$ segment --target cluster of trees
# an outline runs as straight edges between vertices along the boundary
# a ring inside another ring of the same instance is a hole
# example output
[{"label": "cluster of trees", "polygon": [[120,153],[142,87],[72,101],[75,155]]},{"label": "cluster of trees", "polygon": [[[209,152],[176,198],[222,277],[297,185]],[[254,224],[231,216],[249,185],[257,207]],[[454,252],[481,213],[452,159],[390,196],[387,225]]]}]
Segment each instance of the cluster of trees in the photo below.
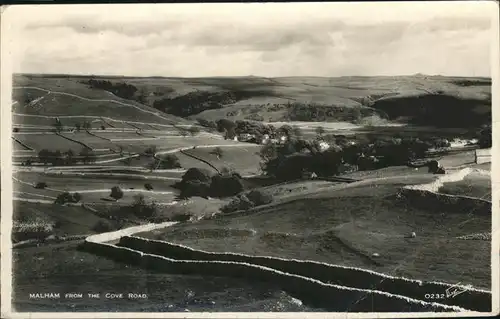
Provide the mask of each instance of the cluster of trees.
[{"label": "cluster of trees", "polygon": [[239,194],[232,199],[229,203],[221,208],[222,213],[228,213],[243,210],[247,210],[259,206],[268,204],[273,201],[273,196],[270,194],[260,190],[253,190],[245,194]]},{"label": "cluster of trees", "polygon": [[331,120],[346,121],[356,123],[362,118],[364,117],[373,115],[377,113],[375,110],[369,108],[353,107],[347,107],[327,105],[322,105],[311,103],[305,103],[296,102],[287,104],[288,113],[287,114],[289,120],[296,121],[318,121],[318,122]]},{"label": "cluster of trees", "polygon": [[242,179],[240,175],[229,171],[225,174],[213,174],[208,170],[200,168],[189,168],[183,176],[181,181],[174,186],[181,190],[180,198],[188,198],[193,196],[197,196],[206,198],[211,197],[226,197],[233,196],[243,191],[245,187]]},{"label": "cluster of trees", "polygon": [[160,169],[171,169],[180,168],[182,167],[179,159],[176,155],[172,154],[166,154],[168,155],[159,156],[152,162],[148,165],[151,170]]},{"label": "cluster of trees", "polygon": [[[131,213],[137,217],[143,219],[149,219],[157,215],[159,205],[154,201],[148,204],[145,199],[144,195],[140,194],[134,196],[134,202],[129,206],[119,208],[125,212]],[[122,198],[123,198],[124,194],[119,186],[115,186],[111,188],[110,197],[117,201]],[[152,186],[149,184],[145,184],[145,189],[152,189]]]},{"label": "cluster of trees", "polygon": [[73,150],[69,149],[68,151],[62,152],[58,150],[52,151],[47,149],[43,149],[39,151],[38,156],[39,161],[45,165],[50,164],[54,166],[58,166],[73,165],[80,161],[86,164],[95,162],[97,158],[94,152],[87,148],[83,148],[78,157]]},{"label": "cluster of trees", "polygon": [[119,97],[127,99],[133,99],[138,89],[133,85],[122,82],[115,83],[110,82],[112,81],[91,79],[83,83],[90,85],[89,86],[92,88],[100,89],[108,91],[114,94]]},{"label": "cluster of trees", "polygon": [[[79,132],[82,129],[86,130],[90,130],[92,127],[92,125],[90,121],[83,121],[83,123],[80,123],[78,122],[74,124],[75,129]],[[54,130],[55,132],[60,133],[64,130],[64,126],[60,119],[58,118],[56,118],[56,120],[54,124],[53,123]],[[105,127],[101,125],[101,129],[105,129]]]},{"label": "cluster of trees", "polygon": [[[356,166],[360,170],[364,170],[380,168],[390,166],[405,165],[415,159],[424,157],[429,149],[435,146],[431,140],[427,141],[416,138],[397,138],[373,140],[351,144],[343,137],[339,137],[335,144],[331,145],[327,151],[320,151],[318,140],[308,141],[291,136],[286,142],[280,145],[270,144],[263,147],[260,152],[261,162],[261,169],[268,175],[281,180],[287,180],[300,179],[306,172],[314,172],[319,176],[327,176],[336,175],[342,172],[346,165]],[[444,143],[437,138],[436,143]]]},{"label": "cluster of trees", "polygon": [[492,146],[492,126],[490,125],[485,125],[479,130],[478,135],[478,143],[481,148],[491,148]]},{"label": "cluster of trees", "polygon": [[213,92],[195,91],[184,95],[172,98],[166,98],[153,102],[153,107],[167,113],[182,117],[186,117],[200,113],[206,110],[214,109],[218,109],[225,105],[235,103],[238,99],[237,95],[233,92]]},{"label": "cluster of trees", "polygon": [[82,198],[80,194],[76,192],[72,194],[68,192],[65,192],[58,195],[54,203],[62,205],[66,203],[78,203],[81,199]]},{"label": "cluster of trees", "polygon": [[437,92],[419,96],[403,96],[377,100],[373,103],[372,107],[387,114],[389,119],[395,119],[403,117],[408,119],[409,123],[416,125],[431,126],[443,128],[469,127],[470,128],[479,126],[484,123],[491,123],[491,97],[464,98],[452,95],[444,94]]}]

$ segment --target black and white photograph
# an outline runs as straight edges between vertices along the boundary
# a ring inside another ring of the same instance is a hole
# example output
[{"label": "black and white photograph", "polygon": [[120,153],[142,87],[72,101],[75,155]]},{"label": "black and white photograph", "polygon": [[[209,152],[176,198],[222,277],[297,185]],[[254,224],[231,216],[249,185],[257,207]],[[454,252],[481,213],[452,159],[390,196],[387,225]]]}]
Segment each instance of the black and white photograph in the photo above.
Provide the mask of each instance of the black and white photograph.
[{"label": "black and white photograph", "polygon": [[9,6],[2,8],[2,102],[1,107],[2,191],[1,230],[2,244],[2,318],[64,318],[76,315],[80,318],[117,317],[126,313],[143,318],[179,315],[186,318],[228,316],[338,316],[375,315],[379,317],[490,315],[498,312],[498,249],[496,229],[499,198],[493,190],[495,183],[494,104],[498,104],[499,3],[493,1],[422,2],[105,4]]}]

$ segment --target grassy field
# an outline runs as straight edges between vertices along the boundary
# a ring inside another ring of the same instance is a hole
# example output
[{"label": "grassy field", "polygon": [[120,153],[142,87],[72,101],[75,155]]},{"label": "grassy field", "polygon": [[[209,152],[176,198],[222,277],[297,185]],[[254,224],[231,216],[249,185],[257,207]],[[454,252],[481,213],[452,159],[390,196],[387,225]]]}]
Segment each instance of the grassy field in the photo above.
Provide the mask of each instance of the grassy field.
[{"label": "grassy field", "polygon": [[[82,202],[89,203],[104,203],[108,205],[128,205],[134,201],[134,197],[140,193],[144,195],[146,201],[150,202],[154,200],[159,203],[170,203],[176,196],[177,190],[171,187],[176,180],[150,180],[113,177],[99,178],[88,176],[49,175],[41,173],[25,172],[17,172],[13,176],[21,182],[13,180],[13,189],[17,192],[16,196],[22,198],[34,198],[31,194],[54,197],[65,191],[72,192],[79,192],[82,197]],[[124,192],[124,197],[117,202],[109,202],[110,189],[115,186],[119,186]],[[47,189],[37,189],[29,184],[38,182],[43,182],[47,183]],[[149,192],[144,188],[146,183],[152,184],[153,190]]]},{"label": "grassy field", "polygon": [[262,147],[259,145],[250,145],[243,147],[226,147],[228,148],[221,147],[222,155],[219,159],[213,152],[215,148],[199,148],[186,150],[185,153],[190,154],[207,161],[219,169],[228,168],[233,170],[243,175],[260,174],[260,166],[259,164],[261,160],[258,153]]},{"label": "grassy field", "polygon": [[[182,312],[186,309],[196,311],[311,311],[310,308],[293,303],[293,299],[282,291],[265,283],[249,282],[224,277],[186,276],[155,273],[131,266],[114,262],[105,258],[77,250],[77,243],[64,243],[56,245],[18,249],[13,250],[13,307],[19,312],[77,312],[81,311],[108,312]],[[143,300],[117,299],[104,299],[105,292],[144,293],[149,297]],[[101,293],[101,299],[65,299],[64,294],[70,292],[88,292]],[[62,298],[55,303],[51,301],[29,299],[29,293],[60,293]]]},{"label": "grassy field", "polygon": [[16,220],[20,218],[44,220],[48,223],[52,224],[59,223],[57,227],[54,228],[54,234],[59,236],[80,235],[95,233],[97,232],[92,229],[99,221],[106,221],[106,219],[98,217],[88,210],[77,206],[63,206],[47,204],[22,202],[15,201],[14,208],[13,220]]},{"label": "grassy field", "polygon": [[446,183],[439,189],[439,192],[454,195],[461,195],[475,197],[480,198],[491,201],[492,199],[492,194],[491,177],[475,173],[471,173],[464,178],[464,180],[458,182]]},{"label": "grassy field", "polygon": [[[270,207],[245,216],[229,216],[218,219],[176,226],[163,232],[159,231],[142,235],[152,238],[167,240],[210,251],[229,251],[257,255],[266,255],[300,259],[316,260],[330,263],[367,268],[390,274],[425,280],[436,280],[454,283],[461,282],[484,288],[490,287],[490,255],[491,243],[487,241],[462,241],[454,237],[470,233],[491,231],[491,222],[489,218],[458,211],[452,214],[442,214],[417,209],[397,200],[392,197],[404,183],[404,179],[335,190],[316,191],[314,196],[305,197]],[[413,239],[404,238],[413,230],[418,237]],[[237,230],[254,230],[250,237]],[[373,263],[372,253],[380,254],[375,260],[382,265]],[[421,183],[424,178],[414,178],[413,183]]]},{"label": "grassy field", "polygon": [[15,134],[14,137],[23,143],[38,151],[45,149],[51,150],[53,151],[58,150],[65,151],[69,149],[80,150],[83,146],[77,143],[73,142],[55,134],[48,135],[28,134],[30,135],[19,134]]}]

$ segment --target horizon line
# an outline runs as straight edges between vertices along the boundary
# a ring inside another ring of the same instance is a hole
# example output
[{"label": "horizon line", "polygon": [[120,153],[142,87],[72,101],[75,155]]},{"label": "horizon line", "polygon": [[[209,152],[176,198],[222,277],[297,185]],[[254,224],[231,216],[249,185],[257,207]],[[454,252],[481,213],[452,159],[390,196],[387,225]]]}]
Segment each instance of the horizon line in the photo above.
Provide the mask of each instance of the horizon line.
[{"label": "horizon line", "polygon": [[13,72],[12,76],[48,76],[55,77],[59,76],[64,77],[84,77],[117,78],[145,78],[143,79],[152,78],[175,79],[186,79],[209,78],[266,78],[270,79],[277,78],[332,78],[355,77],[363,77],[367,78],[380,77],[414,77],[418,76],[423,77],[442,77],[465,78],[479,78],[492,80],[492,76],[453,75],[431,74],[417,73],[411,74],[389,75],[352,75],[330,76],[302,75],[278,76],[245,75],[234,75],[200,76],[170,76],[152,75],[148,76],[130,75],[94,74],[82,74],[60,73],[45,73]]}]

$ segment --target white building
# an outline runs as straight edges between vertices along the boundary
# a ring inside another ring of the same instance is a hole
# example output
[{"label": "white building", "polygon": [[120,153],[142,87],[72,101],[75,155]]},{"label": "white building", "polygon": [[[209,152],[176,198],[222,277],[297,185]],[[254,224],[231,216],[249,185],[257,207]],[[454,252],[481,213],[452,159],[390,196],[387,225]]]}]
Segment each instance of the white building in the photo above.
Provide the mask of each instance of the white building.
[{"label": "white building", "polygon": [[319,143],[319,148],[321,152],[328,150],[330,147],[330,146],[327,142],[323,141],[322,141],[320,142]]}]

